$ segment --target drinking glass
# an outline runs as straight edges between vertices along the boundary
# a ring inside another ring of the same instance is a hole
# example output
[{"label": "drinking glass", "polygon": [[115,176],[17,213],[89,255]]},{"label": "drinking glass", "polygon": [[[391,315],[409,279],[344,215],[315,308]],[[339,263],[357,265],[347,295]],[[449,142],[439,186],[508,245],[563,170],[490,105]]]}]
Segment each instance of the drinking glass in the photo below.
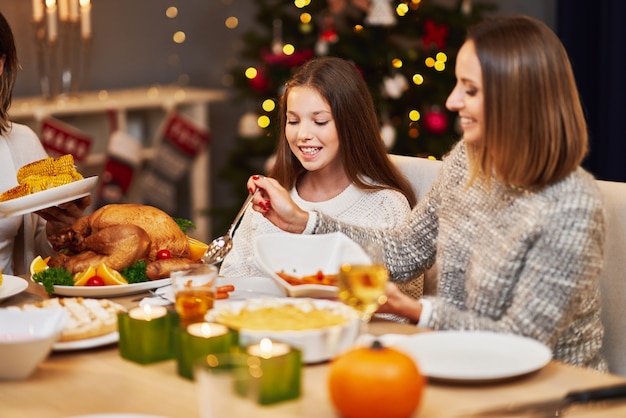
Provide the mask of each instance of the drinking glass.
[{"label": "drinking glass", "polygon": [[214,305],[216,286],[218,271],[216,266],[200,263],[187,270],[174,272],[171,275],[172,288],[175,296],[175,308],[180,318],[180,322],[182,327],[198,322],[203,322],[206,314]]},{"label": "drinking glass", "polygon": [[361,333],[366,333],[368,324],[378,307],[386,302],[386,295],[385,288],[389,278],[389,273],[383,262],[382,251],[381,247],[373,243],[369,243],[363,247],[370,257],[372,263],[368,264],[341,264],[338,276],[339,299],[345,304],[352,307],[358,311],[360,315],[362,323],[361,328]]}]

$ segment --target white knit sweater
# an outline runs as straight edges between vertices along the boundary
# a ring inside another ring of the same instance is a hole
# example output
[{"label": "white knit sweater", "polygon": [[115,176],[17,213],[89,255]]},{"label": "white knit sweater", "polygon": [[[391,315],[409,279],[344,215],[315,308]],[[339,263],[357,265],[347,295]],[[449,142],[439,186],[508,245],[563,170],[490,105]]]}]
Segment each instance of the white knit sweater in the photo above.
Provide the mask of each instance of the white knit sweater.
[{"label": "white knit sweater", "polygon": [[[355,225],[384,228],[388,229],[403,223],[410,212],[410,206],[406,198],[401,193],[387,189],[373,192],[364,191],[351,184],[339,195],[329,200],[321,202],[311,202],[303,200],[298,194],[295,188],[291,190],[291,195],[297,205],[306,210],[316,209],[330,216]],[[240,225],[235,233],[233,241],[233,249],[224,260],[220,269],[220,275],[227,277],[267,277],[268,273],[264,271],[254,256],[253,245],[255,237],[263,235],[282,231],[258,213],[249,208],[244,215]]]},{"label": "white knit sweater", "polygon": [[480,180],[467,189],[468,167],[465,145],[461,141],[445,160],[439,176],[426,196],[413,210],[408,223],[392,231],[380,231],[355,228],[319,213],[311,212],[311,232],[318,233],[341,231],[356,241],[373,239],[385,244],[386,262],[394,280],[403,281],[432,265],[437,255],[438,273],[438,296],[430,298],[432,313],[426,325],[434,329],[483,330],[524,335],[535,339],[551,347],[555,359],[572,364],[606,370],[606,364],[599,354],[604,329],[600,320],[599,277],[603,262],[605,227],[601,196],[592,176],[580,168],[562,180],[537,192],[521,191],[506,187],[494,180],[490,189]]}]

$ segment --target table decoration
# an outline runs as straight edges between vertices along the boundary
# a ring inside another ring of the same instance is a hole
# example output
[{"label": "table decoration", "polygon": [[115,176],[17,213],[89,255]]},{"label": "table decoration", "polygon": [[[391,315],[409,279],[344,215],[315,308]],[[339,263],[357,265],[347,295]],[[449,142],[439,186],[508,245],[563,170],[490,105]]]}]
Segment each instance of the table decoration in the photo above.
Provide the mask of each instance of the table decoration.
[{"label": "table decoration", "polygon": [[221,324],[204,322],[190,324],[185,328],[179,330],[178,337],[176,341],[176,354],[178,370],[179,375],[189,379],[193,379],[193,364],[202,357],[209,354],[224,353],[229,352],[233,347],[237,347],[238,343],[238,333]]},{"label": "table decoration", "polygon": [[268,405],[288,400],[297,399],[301,393],[301,379],[302,355],[300,350],[278,341],[274,341],[268,338],[263,338],[260,342],[249,345],[246,349],[246,353],[250,355],[254,361],[258,361],[262,371],[262,375],[260,381],[258,403],[262,405]]},{"label": "table decoration", "polygon": [[146,364],[174,358],[174,339],[175,333],[178,329],[178,316],[174,313],[161,306],[144,305],[144,306],[132,309],[127,313],[118,313],[119,347],[122,358],[142,364]]}]

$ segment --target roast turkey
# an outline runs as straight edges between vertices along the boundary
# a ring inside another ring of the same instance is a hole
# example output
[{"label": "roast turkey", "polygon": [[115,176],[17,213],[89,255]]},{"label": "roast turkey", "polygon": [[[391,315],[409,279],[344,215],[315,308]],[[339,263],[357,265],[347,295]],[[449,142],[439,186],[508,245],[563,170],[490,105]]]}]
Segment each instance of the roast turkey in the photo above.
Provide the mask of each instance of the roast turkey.
[{"label": "roast turkey", "polygon": [[72,273],[84,271],[89,267],[104,263],[114,269],[119,271],[141,260],[151,263],[157,259],[157,251],[164,249],[169,250],[171,257],[189,263],[189,243],[185,234],[171,216],[156,207],[136,204],[109,204],[98,209],[90,215],[79,218],[72,226],[61,231],[58,235],[49,237],[54,249],[59,253],[51,258],[48,265],[52,267],[64,267]]}]

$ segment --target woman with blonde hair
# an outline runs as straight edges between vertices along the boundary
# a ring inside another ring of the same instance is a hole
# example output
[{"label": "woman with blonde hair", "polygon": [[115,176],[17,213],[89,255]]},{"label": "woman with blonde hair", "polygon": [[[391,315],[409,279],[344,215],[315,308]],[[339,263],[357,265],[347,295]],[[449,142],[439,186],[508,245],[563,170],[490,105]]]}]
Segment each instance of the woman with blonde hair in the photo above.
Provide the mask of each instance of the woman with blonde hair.
[{"label": "woman with blonde hair", "polygon": [[587,129],[571,66],[566,51],[554,33],[543,23],[524,15],[490,19],[471,28],[457,56],[455,71],[457,82],[446,102],[447,109],[457,112],[463,136],[444,160],[440,173],[427,195],[417,205],[406,223],[390,231],[352,226],[315,211],[306,211],[296,206],[277,182],[269,178],[250,178],[248,186],[262,191],[255,199],[254,208],[279,227],[294,233],[323,233],[341,231],[362,244],[372,240],[384,247],[385,261],[394,282],[401,282],[429,268],[437,257],[438,275],[437,295],[414,300],[400,293],[394,284],[388,285],[388,302],[378,311],[403,315],[421,326],[441,330],[481,330],[522,335],[538,340],[552,349],[554,359],[574,365],[606,370],[606,363],[599,353],[603,336],[600,309],[599,277],[603,262],[605,227],[601,196],[593,177],[579,166],[587,150]]}]

